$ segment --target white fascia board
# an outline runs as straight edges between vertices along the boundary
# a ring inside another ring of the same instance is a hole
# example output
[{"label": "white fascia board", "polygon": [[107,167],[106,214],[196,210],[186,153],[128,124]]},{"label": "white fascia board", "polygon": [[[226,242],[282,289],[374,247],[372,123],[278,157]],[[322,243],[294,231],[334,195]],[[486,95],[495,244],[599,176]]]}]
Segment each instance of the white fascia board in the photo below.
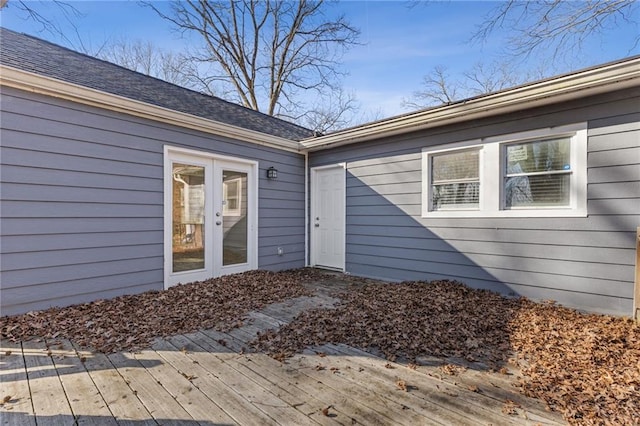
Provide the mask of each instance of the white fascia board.
[{"label": "white fascia board", "polygon": [[151,120],[233,139],[293,152],[299,153],[299,143],[295,141],[200,117],[116,95],[75,84],[6,66],[0,64],[0,85],[49,96],[68,100],[82,104],[122,113]]},{"label": "white fascia board", "polygon": [[299,143],[309,152],[436,127],[493,116],[585,97],[607,92],[640,86],[640,56],[632,59],[517,87],[512,89],[462,101],[452,104],[407,114],[318,137],[306,139]]}]

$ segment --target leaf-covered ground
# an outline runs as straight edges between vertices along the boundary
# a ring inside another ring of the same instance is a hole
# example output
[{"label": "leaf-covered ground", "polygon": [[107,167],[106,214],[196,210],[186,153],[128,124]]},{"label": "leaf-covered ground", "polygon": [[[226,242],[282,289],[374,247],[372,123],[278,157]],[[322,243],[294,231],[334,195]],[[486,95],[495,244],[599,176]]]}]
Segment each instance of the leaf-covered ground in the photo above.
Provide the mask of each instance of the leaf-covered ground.
[{"label": "leaf-covered ground", "polygon": [[390,359],[403,358],[412,363],[421,356],[456,357],[497,369],[510,358],[516,358],[522,369],[521,389],[526,395],[541,398],[552,409],[562,412],[566,420],[575,424],[640,424],[640,327],[629,319],[581,313],[550,304],[539,304],[523,299],[508,299],[487,291],[473,290],[459,283],[447,281],[429,283],[419,282],[396,284],[364,284],[340,295],[343,304],[335,310],[315,310],[304,313],[278,331],[270,331],[260,335],[254,343],[256,349],[266,351],[279,357],[301,351],[303,347],[342,343],[382,354]]},{"label": "leaf-covered ground", "polygon": [[[539,304],[523,299],[508,299],[487,291],[473,290],[459,283],[448,281],[387,284],[338,276],[331,279],[348,282],[339,296],[342,301],[335,309],[321,309],[305,312],[278,331],[266,332],[255,341],[255,349],[279,355],[291,355],[307,347],[330,343],[343,343],[384,355],[388,358],[417,363],[422,356],[465,359],[474,365],[497,369],[509,359],[516,359],[522,370],[521,391],[527,395],[542,399],[553,409],[561,412],[571,424],[639,425],[640,419],[640,327],[629,319],[585,314],[550,304]],[[247,313],[269,304],[308,294],[304,283],[327,281],[327,275],[308,269],[276,273],[256,271],[173,287],[166,291],[154,292],[0,318],[0,335],[2,339],[20,340],[32,337],[65,338],[102,352],[110,352],[145,348],[153,338],[211,328],[227,328],[240,325]]]},{"label": "leaf-covered ground", "polygon": [[10,317],[0,317],[0,335],[2,339],[21,340],[33,337],[70,339],[82,346],[106,353],[146,348],[154,338],[192,332],[201,329],[237,326],[248,312],[259,309],[265,305],[308,294],[303,283],[317,279],[319,272],[309,269],[278,272],[254,271],[212,279],[205,281],[175,286],[165,291],[153,291],[60,308],[53,308]]}]

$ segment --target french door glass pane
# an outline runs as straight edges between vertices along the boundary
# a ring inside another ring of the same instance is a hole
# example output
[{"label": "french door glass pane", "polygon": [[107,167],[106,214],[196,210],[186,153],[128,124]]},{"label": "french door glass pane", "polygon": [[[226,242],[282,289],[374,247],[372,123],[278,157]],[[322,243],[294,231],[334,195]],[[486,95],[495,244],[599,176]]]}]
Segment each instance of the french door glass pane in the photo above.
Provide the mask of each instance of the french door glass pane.
[{"label": "french door glass pane", "polygon": [[204,223],[205,205],[205,171],[204,167],[178,163],[174,163],[172,170],[172,198],[173,202],[172,209],[172,236],[173,272],[203,269],[205,268]]},{"label": "french door glass pane", "polygon": [[225,170],[223,171],[223,265],[229,265],[245,263],[248,261],[247,254],[247,173]]}]

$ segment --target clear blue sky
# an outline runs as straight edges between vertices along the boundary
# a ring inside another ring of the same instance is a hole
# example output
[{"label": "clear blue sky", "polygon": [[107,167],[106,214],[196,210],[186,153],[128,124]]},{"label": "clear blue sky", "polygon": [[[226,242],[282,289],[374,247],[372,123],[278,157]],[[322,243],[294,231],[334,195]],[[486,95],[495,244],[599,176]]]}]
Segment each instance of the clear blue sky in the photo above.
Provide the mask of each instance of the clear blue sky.
[{"label": "clear blue sky", "polygon": [[[331,6],[333,13],[344,13],[349,21],[361,30],[361,45],[353,48],[344,56],[344,68],[350,73],[344,82],[345,89],[354,92],[361,103],[365,113],[376,114],[384,117],[406,112],[401,106],[402,99],[411,96],[413,91],[420,88],[422,77],[436,65],[445,65],[453,76],[471,68],[478,61],[489,62],[498,56],[505,43],[506,34],[497,33],[483,46],[469,44],[469,37],[484,15],[496,5],[492,1],[449,1],[425,4],[405,1],[343,1]],[[71,25],[66,24],[59,10],[44,2],[30,2],[35,7],[57,20],[68,32],[68,38],[77,46],[80,38],[89,51],[94,51],[107,40],[122,38],[148,40],[165,49],[178,50],[188,42],[172,31],[168,23],[157,16],[151,9],[140,6],[136,1],[74,1],[74,5],[84,16],[72,18],[79,35],[74,34]],[[578,58],[573,57],[555,72],[565,72],[640,53],[640,45],[631,50],[631,42],[639,29],[631,24],[610,30],[605,36],[590,40],[587,54]],[[1,26],[49,40],[59,44],[70,44],[53,33],[43,32],[40,25],[23,17],[12,5],[13,0],[9,0],[8,6],[0,12]],[[168,2],[160,2],[160,7],[166,7]]]}]

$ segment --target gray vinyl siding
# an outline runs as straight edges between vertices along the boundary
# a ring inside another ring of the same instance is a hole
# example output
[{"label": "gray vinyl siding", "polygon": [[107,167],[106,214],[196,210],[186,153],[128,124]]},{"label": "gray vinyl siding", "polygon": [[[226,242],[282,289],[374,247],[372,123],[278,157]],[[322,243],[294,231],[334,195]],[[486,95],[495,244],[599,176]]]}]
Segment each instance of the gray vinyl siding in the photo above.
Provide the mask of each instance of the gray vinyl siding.
[{"label": "gray vinyl siding", "polygon": [[[304,157],[298,154],[202,133],[8,88],[2,88],[0,165],[0,271],[2,315],[105,298],[163,288],[163,146],[169,145],[259,161],[259,268],[275,270],[304,266]],[[279,180],[268,181],[264,175],[271,165],[279,170]],[[277,256],[278,246],[283,247],[285,255]]]},{"label": "gray vinyl siding", "polygon": [[[632,314],[636,227],[640,225],[640,88],[487,119],[311,153],[311,167],[343,162],[347,162],[346,270],[352,274],[392,280],[456,279],[478,288],[486,288],[510,295],[520,295],[539,300],[552,299],[566,305],[592,311],[625,315]],[[422,148],[498,135],[563,125],[578,122],[588,122],[587,218],[422,218]]]}]

